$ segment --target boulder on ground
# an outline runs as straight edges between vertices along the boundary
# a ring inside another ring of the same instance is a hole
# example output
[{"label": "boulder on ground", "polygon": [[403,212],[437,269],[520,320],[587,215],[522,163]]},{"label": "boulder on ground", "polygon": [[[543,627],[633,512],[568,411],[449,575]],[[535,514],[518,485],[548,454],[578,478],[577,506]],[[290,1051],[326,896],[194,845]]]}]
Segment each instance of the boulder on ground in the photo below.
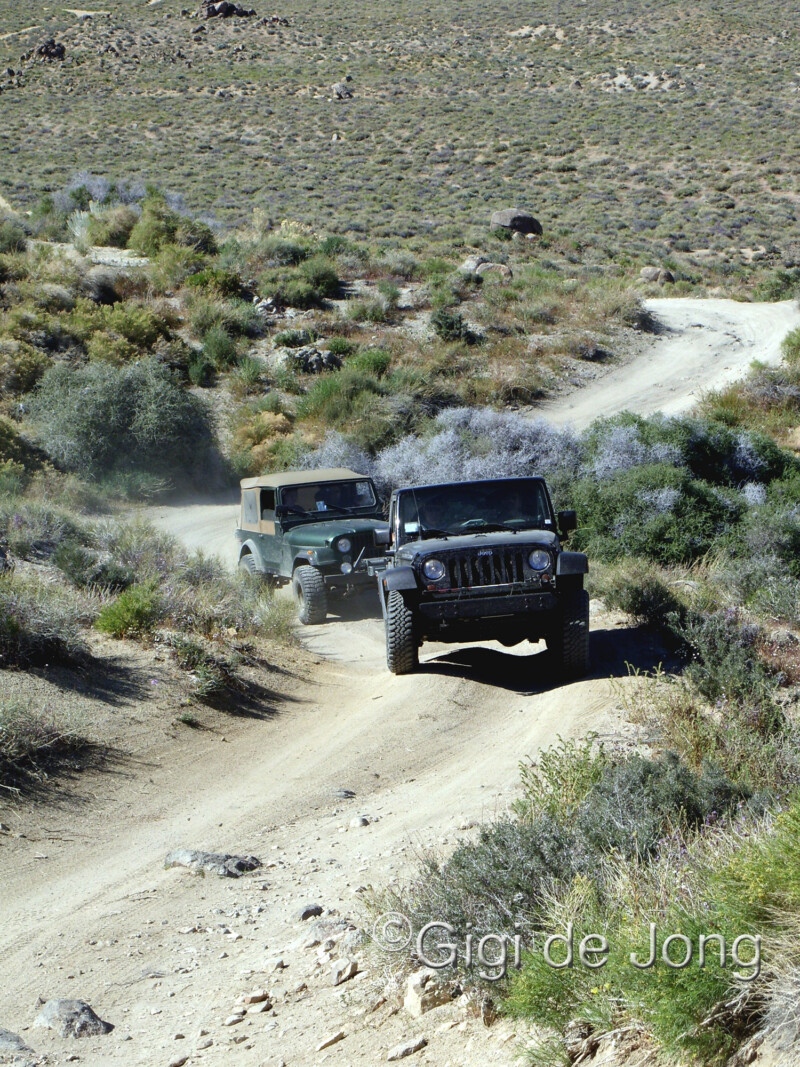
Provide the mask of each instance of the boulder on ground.
[{"label": "boulder on ground", "polygon": [[543,229],[539,221],[531,215],[516,208],[508,208],[496,211],[491,215],[490,224],[492,228],[502,228],[525,234],[543,234]]},{"label": "boulder on ground", "polygon": [[353,93],[348,84],[352,79],[349,74],[343,81],[335,83],[331,88],[334,98],[341,100],[353,98]]},{"label": "boulder on ground", "polygon": [[449,987],[434,970],[427,968],[422,968],[411,975],[408,979],[406,993],[403,1004],[406,1011],[414,1018],[418,1018],[434,1008],[452,1001],[452,997]]},{"label": "boulder on ground", "polygon": [[460,272],[471,274],[477,273],[479,267],[492,261],[489,258],[481,254],[474,254],[469,256],[464,260],[459,269]]},{"label": "boulder on ground", "polygon": [[193,870],[206,871],[225,877],[239,878],[244,873],[255,870],[262,866],[261,861],[253,856],[243,856],[223,854],[216,854],[186,849],[178,849],[172,851],[165,860],[165,868],[182,866]]},{"label": "boulder on ground", "polygon": [[36,1053],[26,1045],[19,1035],[0,1027],[0,1063],[26,1063],[30,1057],[36,1057]]},{"label": "boulder on ground", "polygon": [[71,999],[51,999],[46,1002],[34,1022],[34,1027],[44,1027],[54,1030],[63,1038],[71,1037],[81,1038],[106,1034],[114,1029],[113,1024],[101,1020],[91,1007],[83,1001]]},{"label": "boulder on ground", "polygon": [[495,274],[502,279],[509,280],[513,277],[512,268],[505,264],[488,262],[480,264],[475,273],[481,277],[488,274]]}]

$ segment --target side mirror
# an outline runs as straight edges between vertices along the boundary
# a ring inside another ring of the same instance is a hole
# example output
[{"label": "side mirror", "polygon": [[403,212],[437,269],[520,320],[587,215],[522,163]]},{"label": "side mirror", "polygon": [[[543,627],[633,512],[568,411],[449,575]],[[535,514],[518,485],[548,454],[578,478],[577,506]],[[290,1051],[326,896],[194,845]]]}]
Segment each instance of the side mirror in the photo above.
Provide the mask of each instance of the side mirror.
[{"label": "side mirror", "polygon": [[376,546],[388,546],[390,543],[390,530],[388,526],[384,528],[377,528],[374,532],[374,538]]},{"label": "side mirror", "polygon": [[575,510],[570,509],[559,511],[557,517],[560,530],[562,534],[566,534],[577,529],[577,516]]},{"label": "side mirror", "polygon": [[288,513],[288,508],[282,504],[278,504],[275,508],[274,514],[277,521],[279,521],[285,517]]}]

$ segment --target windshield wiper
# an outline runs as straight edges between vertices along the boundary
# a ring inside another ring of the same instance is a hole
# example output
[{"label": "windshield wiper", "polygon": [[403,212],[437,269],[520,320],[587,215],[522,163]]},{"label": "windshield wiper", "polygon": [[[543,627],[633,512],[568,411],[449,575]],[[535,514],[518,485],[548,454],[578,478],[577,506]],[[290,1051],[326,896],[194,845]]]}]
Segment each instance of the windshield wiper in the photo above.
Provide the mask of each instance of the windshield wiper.
[{"label": "windshield wiper", "polygon": [[463,528],[463,533],[476,532],[483,532],[489,530],[501,530],[515,533],[519,532],[517,528],[505,523],[496,521],[474,520],[470,520]]},{"label": "windshield wiper", "polygon": [[350,513],[355,509],[329,504],[323,509],[307,513],[310,514],[319,515],[329,511],[334,511],[346,513]]}]

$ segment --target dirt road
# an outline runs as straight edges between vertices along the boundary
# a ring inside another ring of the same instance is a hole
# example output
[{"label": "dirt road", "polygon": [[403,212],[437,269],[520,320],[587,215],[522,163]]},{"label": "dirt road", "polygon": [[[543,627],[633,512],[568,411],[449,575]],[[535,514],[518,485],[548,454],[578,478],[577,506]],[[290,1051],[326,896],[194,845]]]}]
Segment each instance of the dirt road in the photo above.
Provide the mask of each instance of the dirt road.
[{"label": "dirt road", "polygon": [[[419,846],[448,846],[476,820],[503,811],[515,794],[518,760],[557,739],[593,731],[617,738],[628,734],[611,677],[625,678],[627,665],[652,669],[661,655],[615,617],[593,616],[591,677],[566,686],[551,681],[541,647],[424,646],[420,673],[396,679],[385,670],[382,625],[374,598],[351,603],[342,617],[303,631],[292,675],[276,676],[283,696],[269,717],[241,716],[73,783],[58,806],[27,804],[0,810],[12,833],[0,833],[0,1026],[22,1033],[27,1042],[59,1064],[74,1048],[49,1032],[30,1029],[37,997],[83,997],[117,1027],[112,1035],[80,1042],[80,1061],[87,1064],[219,1064],[375,1064],[401,1039],[423,1034],[430,1042],[414,1063],[511,1066],[518,1052],[508,1022],[489,1029],[447,1005],[416,1023],[379,1000],[386,980],[382,965],[361,955],[362,974],[340,988],[330,985],[330,952],[301,947],[309,927],[296,919],[298,905],[316,901],[332,914],[360,920],[362,887],[386,885],[405,876]],[[601,379],[559,416],[574,422],[617,406],[681,404],[706,381],[683,385],[673,372],[680,341],[668,333],[643,360],[648,387],[624,388],[639,379],[638,363]],[[769,306],[781,323],[745,304],[748,339],[729,330],[731,311],[685,302],[660,309],[666,322],[706,316],[696,345],[730,355],[730,368],[709,356],[703,366],[724,372],[748,365],[759,337],[770,336],[768,359],[796,314],[786,306]],[[188,543],[235,563],[235,501],[154,510],[147,516]],[[235,882],[163,870],[165,854],[178,846],[253,854],[266,864],[258,875]],[[258,987],[270,988],[275,1010],[225,1027],[237,996]],[[316,1046],[341,1029],[346,1036],[321,1053]],[[364,815],[368,825],[352,826],[352,818]]]},{"label": "dirt road", "polygon": [[720,388],[745,376],[754,359],[774,366],[781,361],[781,341],[789,331],[800,326],[800,309],[795,301],[772,303],[747,303],[724,299],[661,298],[645,301],[646,306],[660,324],[661,333],[643,340],[641,351],[630,361],[612,367],[586,386],[555,401],[538,406],[534,412],[558,424],[571,424],[580,430],[595,418],[629,410],[646,416],[658,410],[674,416],[690,410],[704,391]]}]

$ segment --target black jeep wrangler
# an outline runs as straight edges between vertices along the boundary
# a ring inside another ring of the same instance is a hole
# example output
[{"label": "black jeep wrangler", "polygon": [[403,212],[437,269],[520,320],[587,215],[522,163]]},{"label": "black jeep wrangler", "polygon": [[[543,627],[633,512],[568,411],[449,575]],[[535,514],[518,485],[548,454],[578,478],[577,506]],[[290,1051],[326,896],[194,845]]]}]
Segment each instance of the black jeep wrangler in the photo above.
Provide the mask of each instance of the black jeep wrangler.
[{"label": "black jeep wrangler", "polygon": [[387,538],[386,524],[374,485],[369,478],[347,469],[284,472],[241,480],[241,511],[236,536],[239,543],[239,569],[253,575],[261,575],[276,585],[292,583],[299,621],[304,624],[319,623],[326,619],[330,597],[373,587],[373,579],[366,564],[382,556]]},{"label": "black jeep wrangler", "polygon": [[418,647],[425,640],[464,642],[494,639],[508,646],[544,638],[561,675],[574,679],[586,673],[589,665],[589,598],[582,585],[589,566],[585,554],[562,549],[561,542],[577,525],[574,511],[554,512],[545,481],[538,476],[411,487],[394,491],[390,501],[388,554],[385,561],[372,563],[370,569],[377,575],[385,625],[388,668],[397,675],[412,672],[418,665]]}]

